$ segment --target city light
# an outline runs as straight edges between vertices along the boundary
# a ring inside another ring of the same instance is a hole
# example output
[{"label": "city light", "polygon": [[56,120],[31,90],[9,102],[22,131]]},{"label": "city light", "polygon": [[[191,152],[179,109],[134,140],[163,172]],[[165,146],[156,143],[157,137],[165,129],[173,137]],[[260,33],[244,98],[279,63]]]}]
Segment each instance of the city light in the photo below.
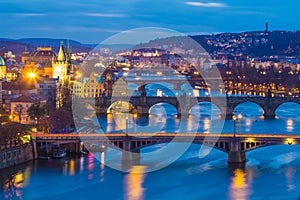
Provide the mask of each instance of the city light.
[{"label": "city light", "polygon": [[34,72],[29,72],[27,75],[28,77],[33,79],[34,78],[36,77],[36,73]]},{"label": "city light", "polygon": [[287,138],[286,142],[288,145],[292,145],[294,143],[294,139],[290,138]]}]

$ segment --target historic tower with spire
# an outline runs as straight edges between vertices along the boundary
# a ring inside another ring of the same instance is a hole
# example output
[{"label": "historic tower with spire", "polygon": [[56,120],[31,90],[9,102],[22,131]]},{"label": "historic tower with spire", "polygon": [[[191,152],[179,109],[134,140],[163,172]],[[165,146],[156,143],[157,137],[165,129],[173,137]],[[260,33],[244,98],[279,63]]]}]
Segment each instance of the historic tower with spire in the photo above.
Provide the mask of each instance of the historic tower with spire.
[{"label": "historic tower with spire", "polygon": [[53,58],[52,62],[53,74],[52,78],[58,78],[60,82],[61,80],[62,82],[66,81],[69,81],[70,79],[71,58],[71,50],[68,44],[66,51],[63,46],[63,42],[61,41],[60,47],[57,56]]},{"label": "historic tower with spire", "polygon": [[52,59],[52,78],[53,78],[57,79],[56,94],[56,106],[57,108],[61,108],[64,103],[65,96],[70,94],[68,93],[69,92],[65,93],[70,90],[70,75],[72,70],[72,66],[71,57],[72,54],[70,46],[68,41],[67,48],[65,49],[64,50],[63,43],[61,40],[59,51],[57,55]]}]

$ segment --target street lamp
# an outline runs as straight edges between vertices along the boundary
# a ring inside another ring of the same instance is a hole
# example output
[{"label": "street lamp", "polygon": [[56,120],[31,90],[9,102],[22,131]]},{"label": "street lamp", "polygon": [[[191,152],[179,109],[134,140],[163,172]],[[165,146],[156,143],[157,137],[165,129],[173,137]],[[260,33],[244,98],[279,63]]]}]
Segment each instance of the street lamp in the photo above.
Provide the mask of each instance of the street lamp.
[{"label": "street lamp", "polygon": [[126,117],[126,136],[128,136],[128,127],[129,123],[128,125],[129,121],[128,117]]},{"label": "street lamp", "polygon": [[238,123],[238,135],[240,132],[240,122],[243,117],[242,114],[238,114],[237,116],[235,115],[234,114],[232,118],[234,122],[234,139],[236,136],[236,120]]},{"label": "street lamp", "polygon": [[136,120],[138,116],[139,115],[135,114],[133,115],[134,123],[134,134],[136,134]]}]

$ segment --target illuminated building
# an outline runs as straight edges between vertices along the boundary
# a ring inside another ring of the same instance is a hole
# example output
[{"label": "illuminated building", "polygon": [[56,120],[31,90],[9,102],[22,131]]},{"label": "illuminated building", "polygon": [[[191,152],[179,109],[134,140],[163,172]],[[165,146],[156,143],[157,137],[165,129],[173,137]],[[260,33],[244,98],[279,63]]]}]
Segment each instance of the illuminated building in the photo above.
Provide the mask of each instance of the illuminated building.
[{"label": "illuminated building", "polygon": [[52,69],[53,71],[52,78],[58,79],[63,82],[65,81],[69,81],[70,80],[71,64],[71,51],[69,45],[67,46],[66,51],[63,46],[63,42],[61,42],[58,54],[52,60]]},{"label": "illuminated building", "polygon": [[23,68],[22,72],[23,77],[31,71],[36,71],[37,74],[43,76],[47,77],[51,77],[52,75],[52,58],[56,56],[56,54],[51,47],[38,47],[35,51],[30,54],[28,53],[26,49],[22,54],[22,61],[25,65],[24,70]]},{"label": "illuminated building", "polygon": [[102,78],[96,77],[94,73],[91,73],[90,77],[88,78],[82,78],[81,81],[74,81],[73,84],[73,92],[72,92],[74,97],[89,97],[93,98],[98,97],[102,94],[104,93],[104,86]]},{"label": "illuminated building", "polygon": [[47,105],[50,106],[55,106],[56,98],[56,80],[51,78],[42,78],[37,80],[37,93],[42,97],[47,100]]},{"label": "illuminated building", "polygon": [[0,79],[2,79],[6,77],[6,67],[4,59],[0,56]]},{"label": "illuminated building", "polygon": [[[31,119],[27,112],[30,106],[35,103],[38,102],[39,102],[42,104],[46,104],[46,99],[45,99],[40,96],[34,94],[31,94],[27,95],[23,95],[11,101],[11,120],[14,121],[19,122],[19,120],[21,124],[31,124],[35,121]],[[19,115],[18,112],[20,112],[20,116],[17,115]]]}]

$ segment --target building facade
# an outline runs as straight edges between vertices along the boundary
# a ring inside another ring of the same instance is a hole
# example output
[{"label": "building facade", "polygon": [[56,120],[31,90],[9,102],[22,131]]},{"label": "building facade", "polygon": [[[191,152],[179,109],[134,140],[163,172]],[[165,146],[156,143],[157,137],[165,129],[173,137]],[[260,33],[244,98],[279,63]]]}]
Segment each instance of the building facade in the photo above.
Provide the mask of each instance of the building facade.
[{"label": "building facade", "polygon": [[40,105],[46,105],[46,99],[45,99],[40,96],[33,94],[29,95],[23,95],[11,101],[11,113],[10,118],[12,121],[19,122],[22,124],[31,124],[35,123],[35,121],[31,119],[28,113],[28,110],[32,104],[39,102],[42,104]]}]

